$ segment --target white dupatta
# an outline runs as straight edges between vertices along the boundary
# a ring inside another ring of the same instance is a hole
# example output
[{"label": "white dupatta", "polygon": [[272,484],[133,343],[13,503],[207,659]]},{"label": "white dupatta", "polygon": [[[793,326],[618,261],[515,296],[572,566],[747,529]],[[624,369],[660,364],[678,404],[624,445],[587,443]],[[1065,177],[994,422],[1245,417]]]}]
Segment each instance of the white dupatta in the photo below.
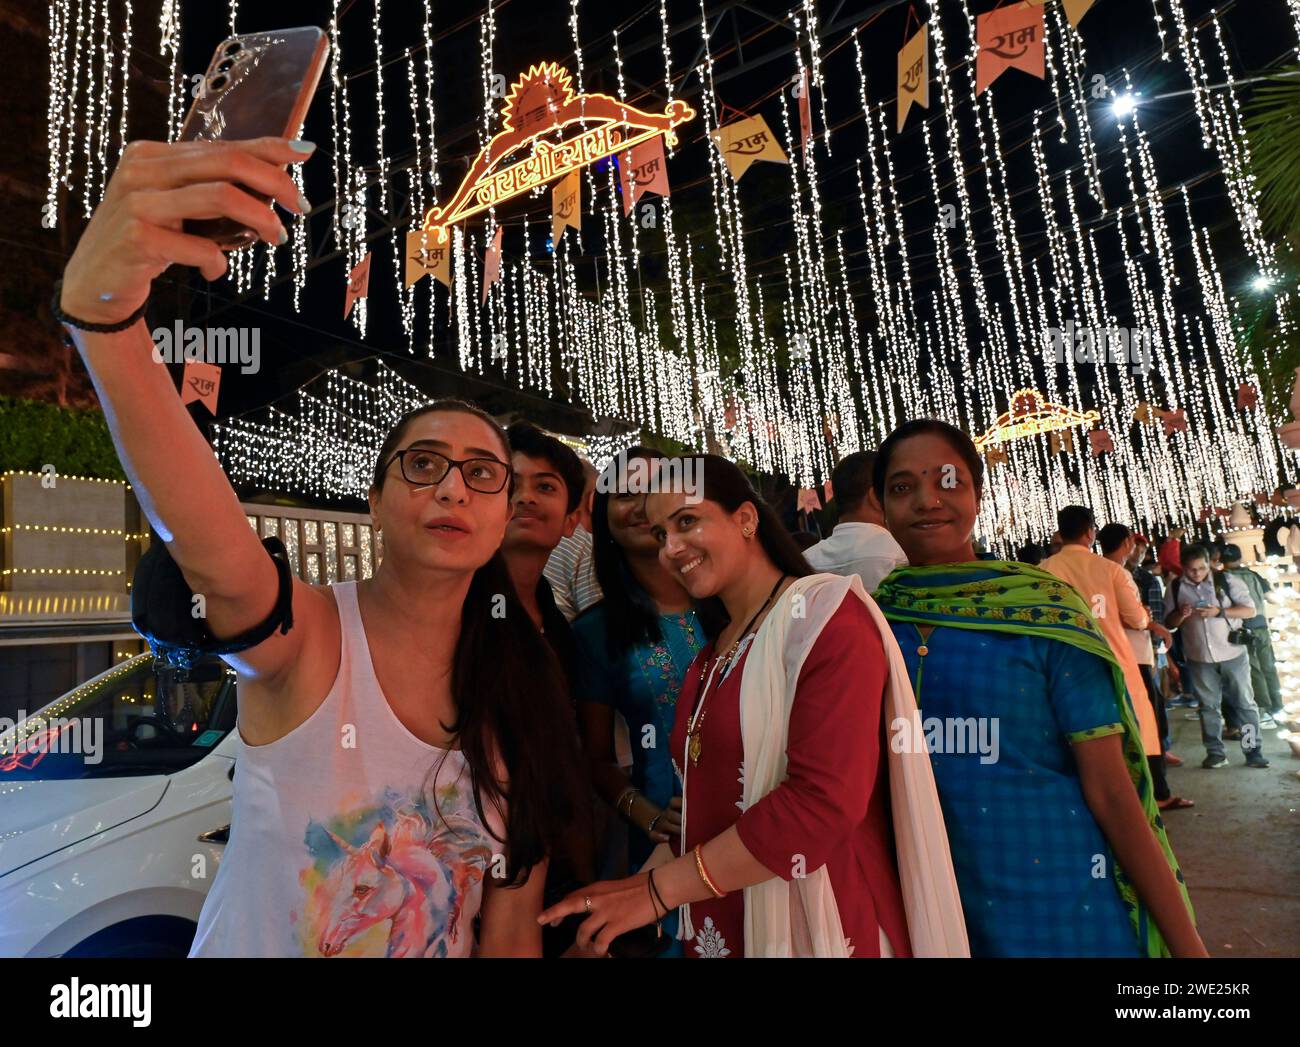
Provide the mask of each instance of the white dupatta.
[{"label": "white dupatta", "polygon": [[[849,595],[862,601],[876,622],[889,666],[882,710],[886,726],[906,719],[912,738],[924,737],[906,666],[888,623],[857,577],[818,574],[795,580],[768,614],[752,643],[741,684],[740,713],[745,772],[743,803],[746,810],[785,780],[790,715],[803,662],[827,622]],[[886,744],[895,849],[913,957],[968,957],[969,946],[943,818],[927,751],[897,752]],[[827,868],[823,866],[789,882],[779,876],[744,889],[746,957],[845,957],[849,954]],[[694,938],[689,905],[681,906],[680,938]]]}]

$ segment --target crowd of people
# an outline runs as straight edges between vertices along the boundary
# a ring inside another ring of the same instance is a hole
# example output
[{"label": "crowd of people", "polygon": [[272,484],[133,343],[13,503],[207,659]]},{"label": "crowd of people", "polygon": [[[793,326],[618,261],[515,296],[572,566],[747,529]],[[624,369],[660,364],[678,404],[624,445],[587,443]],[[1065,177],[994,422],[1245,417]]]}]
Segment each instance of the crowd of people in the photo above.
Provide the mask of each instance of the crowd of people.
[{"label": "crowd of people", "polygon": [[[831,482],[839,521],[829,537],[803,549],[812,570],[861,579],[863,589],[876,595],[907,666],[915,697],[925,716],[951,723],[973,717],[999,723],[1002,750],[995,769],[977,753],[932,752],[933,768],[974,955],[1130,954],[1138,947],[1124,921],[1106,921],[1139,898],[1121,865],[1115,881],[1032,869],[1043,864],[1044,838],[1071,826],[1070,837],[1053,844],[1052,869],[1085,865],[1080,856],[1106,854],[1115,834],[1134,833],[1121,815],[1093,810],[1089,799],[1106,781],[1071,747],[1084,741],[1122,734],[1111,779],[1138,785],[1137,796],[1149,794],[1157,811],[1192,806],[1192,801],[1171,795],[1165,780],[1168,732],[1164,696],[1157,677],[1156,645],[1162,659],[1175,634],[1165,625],[1164,589],[1145,565],[1148,542],[1125,526],[1115,523],[1099,530],[1086,507],[1068,506],[1060,512],[1060,549],[1035,571],[976,552],[971,540],[982,470],[978,456],[963,433],[932,420],[903,425],[884,447],[928,450],[933,460],[888,491],[875,489],[879,456],[866,451],[845,456]],[[600,579],[621,575],[607,568],[593,579],[589,567],[617,545],[603,532],[596,536],[610,503],[606,496],[590,527],[575,524],[575,532],[560,541],[551,578],[558,590],[585,594],[573,602],[579,632],[606,615]],[[943,494],[911,520],[885,518],[888,496],[928,476],[939,483],[946,465],[953,482],[940,492],[964,489],[977,493],[969,499]],[[714,956],[719,948],[733,949],[729,935],[742,927],[742,913],[692,906],[710,914],[693,941],[695,951]],[[678,824],[679,800],[664,801],[662,790],[647,802],[643,819],[628,818],[638,847],[629,868],[637,868],[656,841],[647,834],[657,808]],[[662,678],[680,691],[675,704],[689,736],[693,718],[685,710],[700,707],[700,689],[687,670],[688,652]],[[630,754],[639,771],[612,802],[633,805],[647,798],[637,791],[646,772],[641,768],[658,762],[671,783],[671,757],[651,745]],[[1074,603],[1073,615],[1096,624],[1085,643],[1074,635],[1081,623],[1046,610],[1055,601]],[[1142,824],[1181,885],[1156,814]],[[648,645],[632,654],[636,665],[670,664],[667,648]],[[735,789],[720,781],[695,802],[711,808],[720,800],[729,807]],[[616,703],[634,735],[648,722],[635,701]],[[1027,899],[1053,914],[1027,921],[1030,931],[1007,914],[1022,909]],[[602,724],[596,765],[611,766],[612,724]],[[816,710],[820,723],[836,722],[820,695],[804,690],[801,700]],[[1007,708],[1008,695],[1018,692],[1039,696],[1034,713]],[[714,700],[727,697],[726,677],[738,671],[742,681],[748,655],[732,656],[735,668],[724,661],[724,683]],[[1084,926],[1059,926],[1065,912],[1097,913]],[[834,796],[834,784],[808,781],[810,794]],[[1032,797],[1020,795],[1023,774],[1038,774]],[[734,819],[743,839],[746,821],[728,814],[709,828],[720,830]],[[1246,747],[1251,766],[1266,766],[1257,744]],[[862,647],[871,631],[859,625],[849,647]],[[990,806],[1005,821],[1003,832],[991,832]],[[718,706],[720,715],[741,703],[738,695]],[[1193,573],[1198,549],[1189,546],[1185,560]],[[1043,662],[1078,662],[1043,673]],[[581,701],[606,701],[588,690],[577,692]],[[614,693],[632,693],[618,680],[606,684]],[[702,666],[714,657],[715,644],[700,656]],[[1206,715],[1207,748],[1216,728]],[[976,671],[991,661],[998,669],[993,675]],[[1037,820],[1043,820],[1042,832],[1022,831]],[[1078,823],[1079,810],[1092,810],[1088,823]],[[921,573],[928,563],[944,565],[939,572]],[[845,676],[848,666],[839,666],[830,681]],[[1017,596],[1007,578],[1019,573]],[[1185,615],[1188,599],[1173,598]],[[590,757],[593,733],[584,733]],[[864,670],[852,675],[875,682]],[[806,663],[799,684],[807,688]]]},{"label": "crowd of people", "polygon": [[1161,811],[1191,804],[1167,789],[1168,735],[1158,672],[1180,673],[1199,704],[1209,767],[1224,763],[1224,738],[1234,723],[1249,766],[1263,766],[1256,699],[1277,694],[1268,656],[1242,653],[1241,631],[1268,636],[1257,586],[1236,553],[1165,543],[1151,562],[1147,541],[1120,523],[1098,529],[1087,507],[1063,507],[1051,556],[1003,561],[978,552],[972,539],[983,490],[984,461],[967,435],[937,419],[905,421],[873,452],[845,455],[831,477],[839,523],[824,541],[799,543],[737,464],[712,454],[676,458],[633,445],[599,473],[559,439],[526,422],[508,428],[464,402],[441,399],[397,419],[378,453],[368,503],[385,550],[372,578],[317,586],[288,576],[249,528],[235,493],[154,357],[141,313],[153,276],[176,260],[216,273],[225,261],[179,229],[184,218],[230,213],[275,241],[270,211],[203,187],[233,180],[280,200],[297,197],[281,165],[303,159],[303,149],[266,139],[211,149],[198,142],[129,147],[65,274],[57,307],[91,374],[137,497],[240,677],[232,836],[203,910],[192,955],[451,956],[1204,956],[1184,881],[1166,836]]},{"label": "crowd of people", "polygon": [[[1239,740],[1247,767],[1263,769],[1270,765],[1261,748],[1261,731],[1277,730],[1284,722],[1284,706],[1267,613],[1271,583],[1245,563],[1240,546],[1222,541],[1186,542],[1186,529],[1177,526],[1154,544],[1124,523],[1111,523],[1097,531],[1091,513],[1083,507],[1068,507],[1059,514],[1060,529],[1051,538],[1052,555],[1044,562],[1039,546],[1021,548],[1019,558],[1057,572],[1059,550],[1073,544],[1088,548],[1095,543],[1104,557],[1132,577],[1133,589],[1123,582],[1118,615],[1154,712],[1161,752],[1151,754],[1151,769],[1160,805],[1165,809],[1195,806],[1193,801],[1169,795],[1163,769],[1184,762],[1170,750],[1167,709],[1186,708],[1189,718],[1199,719],[1206,753],[1201,765],[1209,770],[1228,766],[1224,740]],[[1115,635],[1110,640],[1121,653],[1125,647]],[[1062,574],[1074,583],[1084,581]]]}]

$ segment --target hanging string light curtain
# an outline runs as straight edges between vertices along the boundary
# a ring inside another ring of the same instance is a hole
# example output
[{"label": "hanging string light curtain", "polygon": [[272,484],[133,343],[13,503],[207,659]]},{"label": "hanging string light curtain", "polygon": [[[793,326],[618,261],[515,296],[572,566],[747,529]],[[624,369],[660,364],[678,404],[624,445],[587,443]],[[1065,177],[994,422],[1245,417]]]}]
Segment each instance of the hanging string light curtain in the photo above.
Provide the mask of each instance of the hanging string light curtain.
[{"label": "hanging string light curtain", "polygon": [[[692,238],[675,230],[671,195],[653,198],[654,236],[639,208],[626,208],[615,164],[582,171],[587,240],[600,228],[604,255],[588,258],[582,232],[553,231],[549,268],[532,264],[529,231],[549,224],[549,215],[467,222],[451,228],[449,285],[405,279],[406,229],[370,232],[372,215],[393,215],[399,166],[416,215],[446,195],[438,176],[436,3],[422,0],[413,45],[401,47],[394,5],[333,3],[329,28],[333,238],[346,255],[339,288],[370,249],[392,250],[393,280],[380,276],[348,316],[364,337],[371,308],[396,311],[412,353],[424,320],[430,356],[440,310],[449,310],[460,366],[572,401],[695,447],[712,446],[811,488],[843,453],[873,445],[903,418],[937,414],[979,434],[1010,408],[1014,392],[1028,388],[1070,411],[1098,413],[1094,434],[1020,439],[992,447],[983,531],[1006,545],[1043,537],[1063,501],[1086,501],[1144,529],[1196,518],[1203,508],[1270,493],[1291,473],[1262,403],[1238,407],[1236,390],[1259,382],[1236,347],[1233,292],[1187,188],[1162,182],[1144,113],[1110,103],[1138,95],[1134,72],[1110,72],[1099,96],[1083,39],[1102,4],[1035,3],[1033,46],[1041,50],[1040,90],[1046,103],[1011,133],[1001,125],[999,94],[1025,72],[1008,68],[995,83],[980,80],[996,41],[968,0],[928,0],[895,19],[874,18],[829,49],[814,0],[792,0],[786,23],[795,47],[762,114],[787,159],[790,242],[777,258],[755,258],[743,194],[715,140],[738,117],[720,99],[712,34],[719,22],[700,0],[696,69],[677,68],[666,0],[653,4],[599,42],[616,71],[618,98],[627,102],[621,37],[657,33],[667,105],[692,81],[698,126],[665,152],[669,178],[683,149],[704,149],[708,175],[694,192],[709,194],[723,288],[699,271]],[[63,198],[90,214],[127,133],[129,56],[137,45],[157,52],[169,72],[168,135],[176,136],[193,85],[179,67],[182,3],[166,0],[147,42],[127,0],[53,0],[50,6],[49,173],[41,224],[54,228]],[[1276,303],[1280,339],[1294,333],[1294,290],[1281,285],[1281,248],[1264,236],[1226,25],[1233,2],[1192,23],[1181,0],[1151,0],[1134,11],[1151,19],[1160,51],[1133,64],[1180,63],[1204,147],[1220,168],[1246,251]],[[258,421],[229,422],[218,445],[227,468],[335,495],[355,491],[358,429],[342,433],[320,410],[278,410]],[[287,269],[297,307],[308,273],[307,222],[297,219],[289,245],[239,252],[229,277],[241,291],[269,294]],[[936,94],[900,128],[893,69],[868,70],[860,36],[891,32],[916,65],[916,38]],[[480,146],[496,132],[507,74],[495,67],[495,36],[510,26],[489,4],[479,25],[482,102]],[[1146,367],[1103,366],[1062,333],[1140,333]],[[829,226],[822,192],[835,174],[856,181],[861,228]],[[555,56],[582,97],[587,69],[578,0],[570,0],[571,56]],[[301,457],[287,461],[282,435],[321,435],[322,479],[306,480]],[[861,134],[826,122],[833,89],[860,102]],[[647,286],[640,261],[647,250],[663,253],[665,279]],[[901,171],[895,160],[900,137],[918,146],[923,166]],[[1027,185],[1006,161],[1011,147],[1025,147],[1033,163]],[[385,107],[385,85],[406,75],[405,105]],[[1123,169],[1122,191],[1105,193],[1102,159]],[[353,134],[353,115],[364,112],[374,143]],[[1030,253],[1024,230],[1042,227],[1042,253]],[[721,325],[734,339],[734,358],[719,350]],[[1285,1],[1300,35],[1300,0]],[[523,223],[526,249],[520,257],[514,231]],[[930,210],[914,205],[918,184]]]}]

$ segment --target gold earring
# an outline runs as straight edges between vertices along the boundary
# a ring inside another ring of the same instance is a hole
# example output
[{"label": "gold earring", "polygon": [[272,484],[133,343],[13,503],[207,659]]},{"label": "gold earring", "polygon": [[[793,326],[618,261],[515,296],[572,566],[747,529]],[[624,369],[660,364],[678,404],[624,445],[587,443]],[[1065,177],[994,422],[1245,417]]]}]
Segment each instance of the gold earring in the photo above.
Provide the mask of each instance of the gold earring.
[{"label": "gold earring", "polygon": [[743,536],[748,539],[753,536],[754,532],[752,528],[745,528],[742,532]]}]

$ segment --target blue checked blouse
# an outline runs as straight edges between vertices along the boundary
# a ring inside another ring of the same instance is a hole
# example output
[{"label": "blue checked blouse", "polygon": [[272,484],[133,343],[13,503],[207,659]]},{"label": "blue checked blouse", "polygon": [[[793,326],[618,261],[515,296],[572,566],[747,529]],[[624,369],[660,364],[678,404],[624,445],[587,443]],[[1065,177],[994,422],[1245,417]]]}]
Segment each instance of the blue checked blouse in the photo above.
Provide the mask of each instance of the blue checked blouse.
[{"label": "blue checked blouse", "polygon": [[[1113,879],[1114,856],[1085,801],[1071,746],[1072,742],[1121,732],[1111,670],[1101,659],[1068,644],[1038,637],[939,627],[930,634],[918,701],[922,718],[997,718],[998,760],[982,764],[980,753],[933,752],[931,756],[974,956],[1139,956],[1138,944]],[[912,623],[891,623],[915,684],[921,636]]]}]

